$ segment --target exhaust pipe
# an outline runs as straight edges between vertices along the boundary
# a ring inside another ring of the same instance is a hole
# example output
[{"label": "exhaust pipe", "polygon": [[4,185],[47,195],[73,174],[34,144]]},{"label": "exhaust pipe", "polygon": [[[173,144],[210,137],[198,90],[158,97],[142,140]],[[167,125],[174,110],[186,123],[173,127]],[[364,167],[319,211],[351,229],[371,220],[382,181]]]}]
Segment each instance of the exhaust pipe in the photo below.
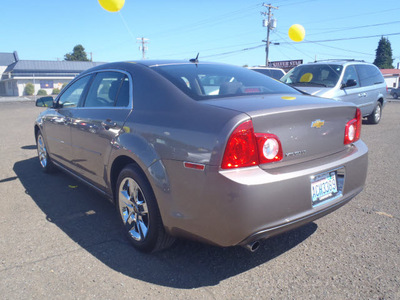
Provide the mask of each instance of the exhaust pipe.
[{"label": "exhaust pipe", "polygon": [[251,252],[253,252],[257,251],[260,245],[260,242],[258,241],[254,241],[252,242],[247,244],[243,246],[245,248]]}]

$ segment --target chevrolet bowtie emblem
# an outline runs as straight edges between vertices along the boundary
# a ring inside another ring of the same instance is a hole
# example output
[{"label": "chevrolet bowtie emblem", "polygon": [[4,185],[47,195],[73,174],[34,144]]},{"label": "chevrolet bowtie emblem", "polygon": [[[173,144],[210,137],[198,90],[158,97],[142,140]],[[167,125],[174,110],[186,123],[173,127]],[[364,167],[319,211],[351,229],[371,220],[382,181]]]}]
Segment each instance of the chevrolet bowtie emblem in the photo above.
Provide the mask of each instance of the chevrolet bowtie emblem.
[{"label": "chevrolet bowtie emblem", "polygon": [[325,121],[323,120],[318,119],[314,121],[311,124],[311,128],[321,128],[323,125],[324,127]]}]

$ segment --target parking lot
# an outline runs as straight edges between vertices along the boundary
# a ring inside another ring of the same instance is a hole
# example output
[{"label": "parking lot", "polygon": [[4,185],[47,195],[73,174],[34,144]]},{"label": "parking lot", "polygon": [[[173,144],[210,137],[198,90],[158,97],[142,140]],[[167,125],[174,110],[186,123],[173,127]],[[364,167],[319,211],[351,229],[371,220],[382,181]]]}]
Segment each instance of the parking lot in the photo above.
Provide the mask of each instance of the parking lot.
[{"label": "parking lot", "polygon": [[41,109],[35,107],[32,101],[5,101],[0,101],[0,118],[2,122],[0,138],[0,294],[3,299],[246,299],[400,299],[400,101],[390,101],[384,109],[381,123],[377,125],[363,125],[361,136],[369,148],[369,168],[366,186],[363,192],[342,208],[327,216],[294,231],[263,241],[259,250],[253,254],[241,247],[221,248],[188,241],[178,241],[171,249],[155,254],[143,254],[136,251],[122,234],[113,205],[94,191],[62,172],[49,175],[42,173],[36,155],[36,148],[33,133],[33,122]]}]

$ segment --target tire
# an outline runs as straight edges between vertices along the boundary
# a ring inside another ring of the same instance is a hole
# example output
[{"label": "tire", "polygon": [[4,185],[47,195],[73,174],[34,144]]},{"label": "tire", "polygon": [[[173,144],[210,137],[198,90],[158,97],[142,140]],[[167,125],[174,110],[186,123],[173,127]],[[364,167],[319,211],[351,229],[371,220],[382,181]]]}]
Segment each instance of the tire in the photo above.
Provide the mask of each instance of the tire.
[{"label": "tire", "polygon": [[373,124],[378,124],[380,122],[382,113],[382,106],[380,102],[377,102],[377,103],[374,110],[373,111],[368,117],[368,123]]},{"label": "tire", "polygon": [[123,227],[124,232],[127,236],[129,240],[137,250],[148,253],[158,251],[167,248],[172,245],[175,239],[166,233],[162,221],[156,199],[152,189],[148,181],[139,168],[133,164],[129,164],[119,174],[116,187],[116,204],[119,217]]},{"label": "tire", "polygon": [[398,99],[398,94],[397,93],[393,93],[393,97],[394,99]]},{"label": "tire", "polygon": [[41,165],[43,172],[48,173],[50,173],[54,171],[55,167],[50,158],[47,149],[47,148],[42,134],[40,130],[37,135],[37,139],[36,140],[38,156],[40,165]]}]

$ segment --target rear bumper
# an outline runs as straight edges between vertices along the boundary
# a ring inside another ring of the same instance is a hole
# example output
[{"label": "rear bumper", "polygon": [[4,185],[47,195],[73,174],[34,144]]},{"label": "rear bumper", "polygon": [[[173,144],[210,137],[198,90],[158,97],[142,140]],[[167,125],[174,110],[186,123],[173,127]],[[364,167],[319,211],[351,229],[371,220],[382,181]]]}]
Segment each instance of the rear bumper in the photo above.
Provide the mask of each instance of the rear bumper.
[{"label": "rear bumper", "polygon": [[[182,162],[168,161],[164,163],[168,171],[170,187],[167,192],[155,189],[163,222],[168,232],[173,235],[189,237],[221,246],[230,246],[246,244],[255,240],[267,238],[303,225],[327,214],[335,210],[349,201],[363,190],[366,178],[368,162],[368,148],[362,141],[358,141],[343,152],[310,162],[265,170],[256,167],[237,170],[221,170],[217,167],[208,167],[203,171],[184,169]],[[311,176],[334,170],[340,168],[345,171],[342,194],[338,197],[313,206],[311,199]]]},{"label": "rear bumper", "polygon": [[[294,221],[279,225],[275,227],[265,229],[255,233],[248,237],[238,244],[243,246],[252,242],[259,240],[266,239],[271,237],[291,230],[302,226],[320,218],[334,211],[347,203],[359,193],[355,194],[343,199],[339,202],[324,209],[318,211],[313,214],[309,214],[305,216]],[[361,188],[359,192],[361,192]]]}]

